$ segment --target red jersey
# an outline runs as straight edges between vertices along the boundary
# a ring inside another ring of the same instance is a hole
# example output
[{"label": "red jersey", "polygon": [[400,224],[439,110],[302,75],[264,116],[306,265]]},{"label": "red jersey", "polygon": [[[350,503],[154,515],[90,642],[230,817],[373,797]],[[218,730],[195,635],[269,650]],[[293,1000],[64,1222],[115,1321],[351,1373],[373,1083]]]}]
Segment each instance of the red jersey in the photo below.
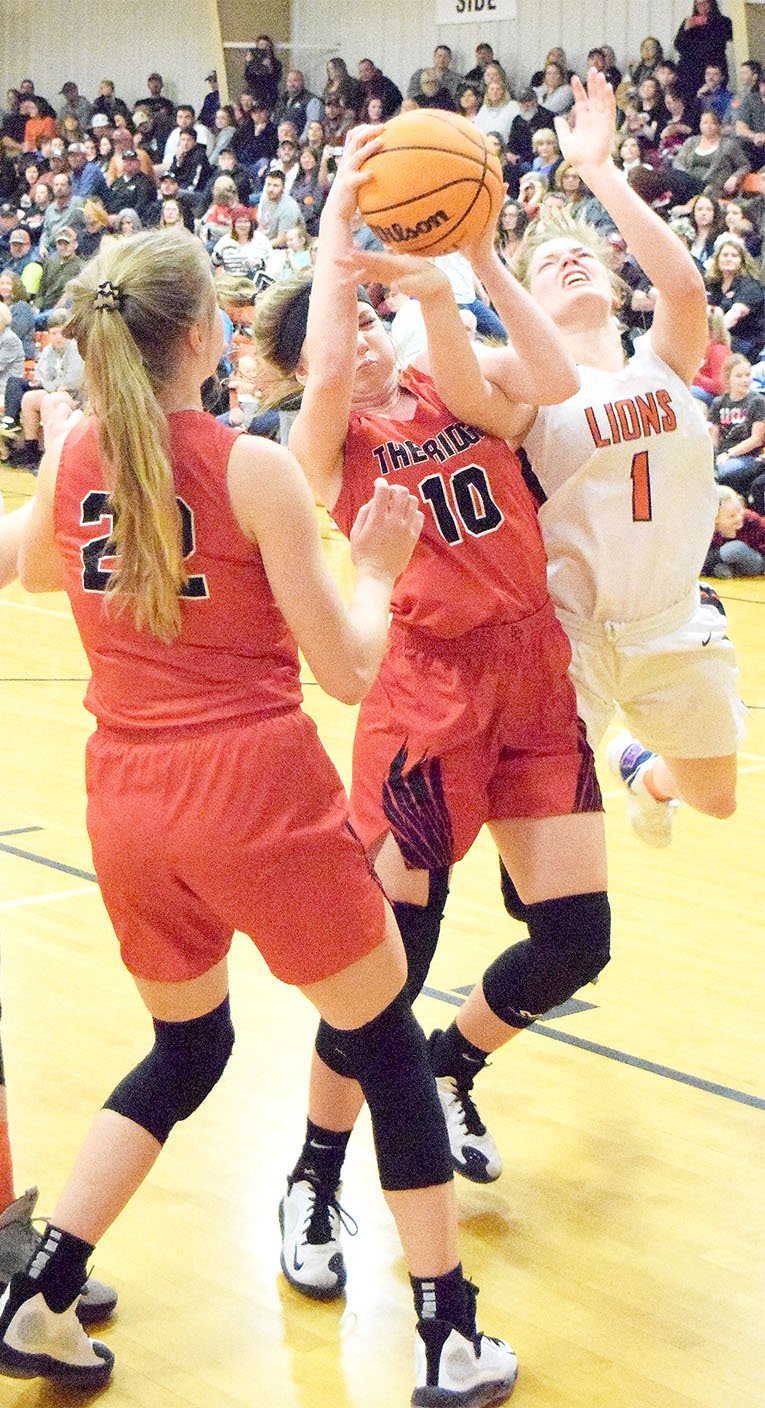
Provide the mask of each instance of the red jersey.
[{"label": "red jersey", "polygon": [[189,578],[181,599],[182,627],[179,637],[167,645],[147,630],[136,630],[129,601],[121,609],[119,597],[108,604],[105,592],[115,562],[110,539],[113,518],[98,452],[98,423],[93,419],[82,420],[67,436],[62,451],[54,504],[54,536],[64,562],[67,592],[92,672],[84,703],[103,725],[135,729],[191,726],[272,713],[301,703],[297,647],[272,595],[258,549],[243,535],[230,506],[226,475],[230,451],[237,434],[204,412],[184,411],[169,416],[171,456]]},{"label": "red jersey", "polygon": [[440,399],[431,378],[409,368],[401,383],[418,398],[414,418],[406,421],[372,413],[352,414],[344,450],[343,488],[331,512],[340,530],[348,536],[359,508],[372,496],[374,480],[382,475],[405,485],[423,506],[426,522],[411,561],[395,588],[391,609],[397,621],[446,637],[456,637],[483,625],[518,622],[538,612],[547,600],[546,560],[534,503],[523,481],[519,460],[504,441],[457,421]]}]

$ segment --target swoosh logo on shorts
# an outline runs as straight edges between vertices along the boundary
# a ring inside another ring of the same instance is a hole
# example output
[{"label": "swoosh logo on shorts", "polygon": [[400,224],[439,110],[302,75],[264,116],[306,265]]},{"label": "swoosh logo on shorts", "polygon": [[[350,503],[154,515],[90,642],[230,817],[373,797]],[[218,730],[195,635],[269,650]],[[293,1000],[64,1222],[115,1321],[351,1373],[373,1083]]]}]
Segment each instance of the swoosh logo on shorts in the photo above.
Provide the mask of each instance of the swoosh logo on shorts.
[{"label": "swoosh logo on shorts", "polygon": [[706,646],[710,643],[712,636],[711,631],[706,638],[701,643],[702,647]]}]

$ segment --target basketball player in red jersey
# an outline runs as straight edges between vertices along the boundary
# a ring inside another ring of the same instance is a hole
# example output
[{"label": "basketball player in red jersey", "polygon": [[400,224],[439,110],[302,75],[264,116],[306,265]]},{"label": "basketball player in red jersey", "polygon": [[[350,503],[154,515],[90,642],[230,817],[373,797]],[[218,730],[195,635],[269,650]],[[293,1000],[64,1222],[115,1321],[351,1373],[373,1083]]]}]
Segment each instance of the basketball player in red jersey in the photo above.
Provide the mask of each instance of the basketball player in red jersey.
[{"label": "basketball player in red jersey", "polygon": [[[14,1189],[12,1155],[9,1135],[5,1077],[2,1046],[0,1041],[0,1290],[4,1289],[13,1274],[22,1270],[39,1245],[41,1238],[32,1221],[39,1191],[33,1186],[17,1198]],[[28,504],[7,514],[3,510],[3,501],[0,495],[0,588],[10,584],[17,576],[18,549],[32,509]],[[88,1277],[77,1304],[77,1313],[82,1322],[90,1324],[107,1319],[116,1307],[117,1297],[115,1289]]]},{"label": "basketball player in red jersey", "polygon": [[320,685],[351,703],[367,692],[384,650],[391,593],[419,534],[422,516],[404,487],[379,482],[353,527],[356,591],[346,611],[323,563],[313,500],[300,467],[285,450],[225,428],[201,410],[200,386],[219,363],[224,338],[207,256],[198,240],[168,231],[119,242],[88,265],[74,286],[71,326],[85,360],[94,416],[75,424],[45,457],[20,558],[21,581],[33,591],[65,587],[93,671],[85,702],[98,719],[87,753],[88,824],[99,881],[127,966],[154,1021],[154,1047],[112,1093],[91,1129],[36,1255],[0,1300],[0,1372],[25,1379],[38,1375],[90,1390],[107,1382],[113,1354],[80,1329],[73,1310],[94,1245],[150,1171],[174,1124],[190,1115],[219,1080],[233,1046],[226,959],[234,928],[252,935],[275,976],[300,987],[315,1005],[362,1086],[372,1112],[381,1181],[402,1238],[418,1313],[416,1403],[425,1403],[432,1363],[467,1408],[506,1397],[516,1376],[511,1346],[477,1333],[474,1292],[459,1267],[449,1145],[422,1034],[404,992],[405,955],[390,912],[350,826],[342,786],[301,706],[297,639]]},{"label": "basketball player in red jersey", "polygon": [[[532,917],[530,938],[501,954],[464,1005],[481,1043],[465,1039],[458,1023],[431,1038],[431,1058],[445,1111],[455,1167],[475,1181],[491,1181],[500,1174],[500,1157],[471,1100],[471,1082],[490,1052],[597,975],[609,958],[609,920],[601,798],[567,674],[570,652],[547,595],[545,558],[537,518],[512,447],[519,444],[540,402],[563,400],[577,390],[578,376],[552,324],[514,281],[507,281],[509,349],[488,349],[479,365],[444,275],[427,260],[407,260],[406,292],[419,297],[425,319],[432,377],[397,369],[392,343],[368,304],[357,299],[359,271],[349,233],[365,158],[375,147],[375,129],[352,131],[326,206],[312,288],[305,283],[268,291],[256,324],[264,354],[306,387],[289,440],[318,497],[345,533],[376,475],[407,485],[422,503],[426,525],[394,596],[390,644],[378,679],[361,707],[354,748],[351,814],[394,908],[408,954],[410,996],[420,990],[435,948],[452,864],[465,854],[484,822],[518,878]],[[306,1140],[281,1207],[284,1270],[306,1295],[339,1295],[345,1280],[336,1192],[347,1141],[362,1095],[322,1023],[315,1045]],[[489,230],[474,255],[477,277],[496,256]],[[379,255],[374,266],[387,284],[401,267],[398,255]]]}]

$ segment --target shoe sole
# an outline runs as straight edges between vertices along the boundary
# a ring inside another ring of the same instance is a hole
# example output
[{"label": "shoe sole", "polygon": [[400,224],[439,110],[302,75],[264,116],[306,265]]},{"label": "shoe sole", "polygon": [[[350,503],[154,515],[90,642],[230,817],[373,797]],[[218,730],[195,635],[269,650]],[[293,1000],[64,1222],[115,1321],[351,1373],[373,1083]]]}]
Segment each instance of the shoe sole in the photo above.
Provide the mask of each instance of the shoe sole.
[{"label": "shoe sole", "polygon": [[[118,1302],[116,1292],[111,1300],[98,1302],[91,1302],[86,1294],[80,1297],[75,1308],[78,1319],[83,1326],[87,1326],[105,1322],[113,1316]],[[8,1282],[0,1278],[0,1297],[5,1293]]]},{"label": "shoe sole", "polygon": [[[347,1277],[344,1261],[336,1273],[338,1279],[335,1287],[318,1287],[299,1282],[290,1271],[282,1249],[280,1256],[280,1263],[283,1274],[290,1285],[304,1297],[312,1300],[325,1301],[341,1298],[344,1294]],[[279,1206],[279,1224],[282,1237],[284,1236],[284,1216],[283,1201]]]},{"label": "shoe sole", "polygon": [[104,1322],[113,1317],[117,1304],[117,1295],[112,1300],[99,1303],[91,1303],[87,1297],[81,1297],[75,1308],[78,1319],[83,1326],[87,1326]]},{"label": "shoe sole", "polygon": [[41,1377],[68,1387],[92,1391],[105,1387],[111,1377],[114,1363],[114,1355],[103,1345],[103,1367],[88,1368],[81,1366],[67,1365],[47,1355],[26,1355],[0,1342],[0,1373],[8,1377],[27,1380]]},{"label": "shoe sole", "polygon": [[463,1392],[427,1386],[414,1389],[411,1399],[412,1408],[491,1408],[506,1401],[512,1393],[518,1374],[514,1374],[512,1378],[478,1386]]}]

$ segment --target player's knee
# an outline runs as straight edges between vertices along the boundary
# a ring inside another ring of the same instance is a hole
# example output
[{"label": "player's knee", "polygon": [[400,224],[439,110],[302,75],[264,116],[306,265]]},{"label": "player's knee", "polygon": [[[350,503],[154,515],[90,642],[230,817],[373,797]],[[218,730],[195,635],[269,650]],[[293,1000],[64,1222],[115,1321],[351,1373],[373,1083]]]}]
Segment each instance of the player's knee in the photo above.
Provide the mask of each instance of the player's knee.
[{"label": "player's knee", "polygon": [[549,900],[526,906],[529,938],[507,950],[492,964],[483,977],[483,991],[488,1005],[501,1020],[512,1026],[523,1027],[569,998],[581,987],[594,980],[610,959],[610,906],[606,893],[601,891]]},{"label": "player's knee", "polygon": [[736,791],[735,787],[721,787],[706,793],[699,808],[705,814],[713,818],[722,820],[729,819],[735,813],[737,805]]},{"label": "player's knee", "polygon": [[428,1061],[425,1038],[412,1012],[406,993],[403,989],[394,1001],[369,1023],[350,1031],[328,1028],[328,1034],[336,1051],[341,1052],[350,1074],[361,1084],[371,1114],[381,1185],[386,1191],[407,1190],[432,1186],[450,1181],[452,1177],[451,1156],[434,1080]]},{"label": "player's knee", "polygon": [[201,1017],[176,1024],[154,1019],[155,1043],[147,1057],[124,1078],[105,1103],[104,1108],[115,1111],[143,1127],[161,1143],[165,1142],[174,1125],[194,1112],[215,1086],[223,1073],[235,1042],[228,996],[217,1008]]},{"label": "player's knee", "polygon": [[500,856],[499,860],[502,896],[505,909],[510,917],[522,923],[528,923],[528,906],[522,901],[513,881]]}]

